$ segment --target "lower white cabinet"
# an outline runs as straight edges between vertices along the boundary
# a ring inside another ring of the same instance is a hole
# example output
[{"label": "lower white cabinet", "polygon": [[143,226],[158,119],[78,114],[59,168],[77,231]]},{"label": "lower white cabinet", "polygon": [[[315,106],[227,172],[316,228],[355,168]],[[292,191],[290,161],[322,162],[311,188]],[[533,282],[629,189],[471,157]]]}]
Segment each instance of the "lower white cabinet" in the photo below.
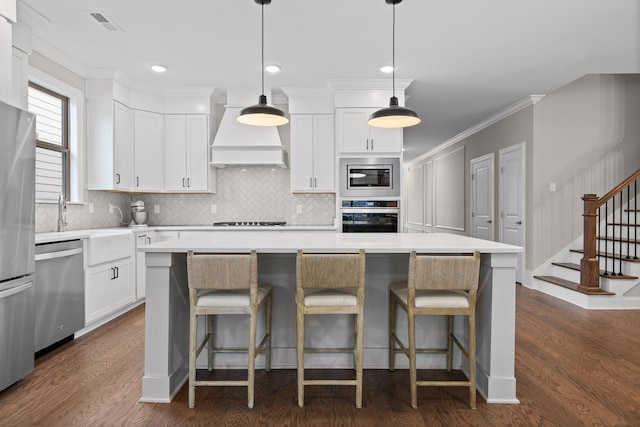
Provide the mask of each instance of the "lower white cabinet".
[{"label": "lower white cabinet", "polygon": [[116,311],[121,308],[135,301],[134,250],[133,234],[129,233],[121,234],[101,234],[90,237],[87,246],[85,277],[85,326]]},{"label": "lower white cabinet", "polygon": [[123,259],[88,268],[85,273],[85,324],[88,324],[115,311],[120,308],[130,303],[134,302],[134,290],[133,257],[128,257]]}]

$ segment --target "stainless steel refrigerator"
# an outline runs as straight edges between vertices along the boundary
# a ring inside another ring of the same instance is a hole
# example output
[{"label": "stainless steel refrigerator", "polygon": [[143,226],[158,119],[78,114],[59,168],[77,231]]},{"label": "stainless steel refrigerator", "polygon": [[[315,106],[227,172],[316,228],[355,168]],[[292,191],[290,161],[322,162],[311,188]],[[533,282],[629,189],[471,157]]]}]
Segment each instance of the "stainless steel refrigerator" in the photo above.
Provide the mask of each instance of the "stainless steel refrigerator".
[{"label": "stainless steel refrigerator", "polygon": [[34,368],[34,294],[33,289],[35,266],[35,117],[30,113],[0,102],[0,391],[14,383],[28,373]]}]

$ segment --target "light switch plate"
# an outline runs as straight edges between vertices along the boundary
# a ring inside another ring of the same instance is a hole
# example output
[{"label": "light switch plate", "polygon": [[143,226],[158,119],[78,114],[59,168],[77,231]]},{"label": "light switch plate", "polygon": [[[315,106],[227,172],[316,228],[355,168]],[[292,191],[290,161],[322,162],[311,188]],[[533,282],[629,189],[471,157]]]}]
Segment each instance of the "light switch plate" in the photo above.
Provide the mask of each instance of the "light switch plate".
[{"label": "light switch plate", "polygon": [[160,205],[154,205],[154,213],[160,213]]},{"label": "light switch plate", "polygon": [[301,214],[302,212],[302,205],[296,205],[296,212],[297,214]]}]

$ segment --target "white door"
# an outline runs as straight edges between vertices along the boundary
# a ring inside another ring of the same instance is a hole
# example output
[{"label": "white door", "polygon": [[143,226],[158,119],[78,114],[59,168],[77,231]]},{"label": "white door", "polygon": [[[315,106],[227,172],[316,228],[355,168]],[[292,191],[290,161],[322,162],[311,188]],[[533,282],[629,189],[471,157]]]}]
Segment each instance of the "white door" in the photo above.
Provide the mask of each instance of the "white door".
[{"label": "white door", "polygon": [[186,122],[187,158],[187,189],[190,191],[209,191],[209,175],[210,169],[208,155],[208,148],[209,130],[208,116],[204,115],[186,115]]},{"label": "white door", "polygon": [[186,190],[186,165],[187,161],[186,156],[187,150],[186,146],[185,121],[185,115],[166,115],[164,119],[165,173],[165,191],[182,191]]},{"label": "white door", "polygon": [[[524,142],[499,151],[500,173],[500,242],[525,247],[525,148]],[[518,259],[518,265],[516,273],[516,280],[521,283],[523,279],[523,267],[524,253],[520,253]]]},{"label": "white door", "polygon": [[486,240],[494,240],[494,156],[492,152],[491,154],[471,160],[471,216],[472,236],[478,238]]}]

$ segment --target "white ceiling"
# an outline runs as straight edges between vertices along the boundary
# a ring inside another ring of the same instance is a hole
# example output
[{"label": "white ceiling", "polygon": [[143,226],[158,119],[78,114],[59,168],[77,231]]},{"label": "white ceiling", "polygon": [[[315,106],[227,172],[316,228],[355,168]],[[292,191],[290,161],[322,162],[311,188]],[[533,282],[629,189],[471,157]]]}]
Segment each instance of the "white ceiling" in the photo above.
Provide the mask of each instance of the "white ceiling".
[{"label": "white ceiling", "polygon": [[[405,130],[405,161],[414,158],[528,95],[545,94],[586,74],[597,73],[640,73],[640,1],[631,0],[406,0],[396,6],[396,79],[414,79],[407,91],[407,106],[416,110],[423,120],[420,125]],[[21,0],[52,21],[34,29],[35,45],[52,57],[57,49],[70,67],[86,75],[93,68],[116,68],[136,82],[157,87],[247,87],[260,85],[260,7],[252,0]],[[380,66],[391,63],[391,25],[392,7],[383,0],[274,0],[265,10],[265,62],[279,64],[283,70],[276,75],[265,74],[267,87],[325,87],[330,79],[391,79],[379,71]],[[117,24],[124,32],[108,32],[88,15],[88,11],[101,11]],[[153,74],[148,67],[154,63],[165,64],[170,70],[162,75]]]}]

